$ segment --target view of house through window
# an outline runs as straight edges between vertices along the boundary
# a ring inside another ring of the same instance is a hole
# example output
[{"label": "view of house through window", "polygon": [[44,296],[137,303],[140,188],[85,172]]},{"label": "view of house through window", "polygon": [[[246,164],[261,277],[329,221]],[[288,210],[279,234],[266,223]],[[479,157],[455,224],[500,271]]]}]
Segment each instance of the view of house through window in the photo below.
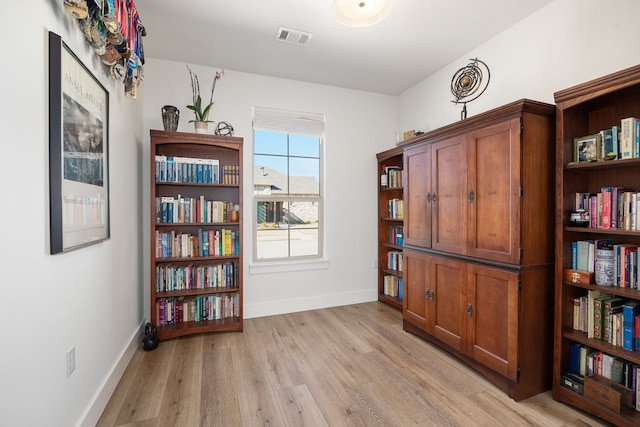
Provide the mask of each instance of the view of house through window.
[{"label": "view of house through window", "polygon": [[254,230],[255,242],[254,256],[256,261],[316,257],[322,256],[321,222],[321,135],[298,134],[281,130],[259,129],[254,119],[254,161],[253,176],[255,217],[256,221]]}]

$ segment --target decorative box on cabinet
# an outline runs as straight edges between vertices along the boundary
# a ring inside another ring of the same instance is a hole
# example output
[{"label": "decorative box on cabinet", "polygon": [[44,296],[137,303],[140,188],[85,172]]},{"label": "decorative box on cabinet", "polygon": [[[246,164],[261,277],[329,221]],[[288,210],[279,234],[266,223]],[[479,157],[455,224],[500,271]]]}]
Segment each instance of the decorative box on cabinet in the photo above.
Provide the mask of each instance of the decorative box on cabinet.
[{"label": "decorative box on cabinet", "polygon": [[197,333],[221,331],[243,331],[242,252],[242,138],[189,133],[150,130],[150,305],[151,321],[157,326],[159,340]]},{"label": "decorative box on cabinet", "polygon": [[404,175],[403,166],[403,150],[397,147],[377,154],[378,166],[378,294],[378,300],[400,309],[402,305],[401,297],[403,290],[403,261],[402,256],[404,220],[403,179]]},{"label": "decorative box on cabinet", "polygon": [[405,184],[405,297],[403,301],[404,328],[448,350],[487,377],[517,401],[551,388],[553,303],[553,222],[554,106],[530,100],[521,100],[424,134],[404,146]]},{"label": "decorative box on cabinet", "polygon": [[[562,375],[570,369],[571,347],[576,344],[614,357],[631,365],[640,365],[640,350],[628,350],[600,339],[589,338],[587,333],[574,329],[573,313],[574,299],[585,296],[590,291],[601,291],[629,301],[640,301],[640,290],[616,286],[610,287],[598,286],[585,280],[567,280],[564,275],[566,270],[572,269],[572,242],[580,240],[613,239],[615,243],[627,243],[640,246],[640,231],[612,228],[572,227],[569,222],[570,211],[575,210],[576,192],[597,194],[604,187],[621,187],[640,192],[640,156],[627,159],[574,164],[574,138],[592,135],[619,125],[623,119],[630,117],[640,117],[640,66],[636,66],[555,93],[555,100],[557,104],[556,155],[556,245],[553,398],[582,409],[619,426],[640,426],[640,411],[626,405],[620,412],[606,402],[588,397],[594,395],[589,393],[580,394],[562,385]],[[584,274],[583,278],[594,277]]]}]

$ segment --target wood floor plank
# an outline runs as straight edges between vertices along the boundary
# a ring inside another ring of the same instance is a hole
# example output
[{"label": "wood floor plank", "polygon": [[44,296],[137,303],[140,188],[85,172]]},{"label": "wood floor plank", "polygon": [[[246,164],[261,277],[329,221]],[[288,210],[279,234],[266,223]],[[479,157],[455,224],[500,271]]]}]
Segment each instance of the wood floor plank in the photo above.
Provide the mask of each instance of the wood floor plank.
[{"label": "wood floor plank", "polygon": [[152,353],[137,350],[98,423],[99,427],[250,426],[471,426],[605,427],[610,425],[562,403],[553,401],[550,391],[516,403],[475,371],[446,352],[414,335],[403,331],[401,311],[383,304],[372,302],[333,308],[244,320],[244,332],[208,334],[163,341]]},{"label": "wood floor plank", "polygon": [[281,389],[276,392],[278,399],[280,408],[286,425],[300,427],[306,426],[317,427],[329,426],[323,414],[306,385],[302,384],[297,386]]},{"label": "wood floor plank", "polygon": [[[263,425],[278,426],[285,425],[279,409],[274,391],[271,386],[264,364],[259,363],[261,359],[254,348],[247,341],[251,341],[251,334],[243,334],[243,339],[237,341],[242,344],[231,349],[233,363],[232,368],[234,373],[242,419],[242,425],[251,426],[258,426]],[[246,329],[251,330],[250,325]]]},{"label": "wood floor plank", "polygon": [[140,348],[138,352],[144,356],[144,361],[136,371],[130,386],[125,390],[123,404],[120,408],[116,421],[117,425],[142,421],[158,417],[171,370],[166,368],[172,365],[176,344],[174,340],[161,348],[151,352],[143,352]]},{"label": "wood floor plank", "polygon": [[167,381],[167,386],[162,400],[162,404],[159,416],[162,424],[177,426],[193,426],[198,425],[200,418],[200,404],[203,351],[203,340],[202,335],[176,339],[176,350],[169,370],[170,374]]},{"label": "wood floor plank", "polygon": [[203,352],[201,382],[200,409],[199,419],[202,426],[234,427],[242,425],[242,419],[234,370],[232,366],[233,362],[231,347],[217,344],[221,341],[220,335],[212,334],[203,338]]}]

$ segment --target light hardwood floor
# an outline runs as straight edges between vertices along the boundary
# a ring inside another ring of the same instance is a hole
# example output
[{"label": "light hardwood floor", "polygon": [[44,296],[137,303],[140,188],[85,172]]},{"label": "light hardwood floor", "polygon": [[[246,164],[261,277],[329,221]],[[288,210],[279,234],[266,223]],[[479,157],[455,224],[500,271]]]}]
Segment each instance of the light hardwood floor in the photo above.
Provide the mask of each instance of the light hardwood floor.
[{"label": "light hardwood floor", "polygon": [[375,426],[603,426],[609,425],[551,399],[550,391],[516,403],[478,374],[436,347],[402,330],[401,312],[381,303],[373,302],[362,304],[244,320],[244,332],[199,335],[165,341],[153,352],[137,351],[100,419],[98,426]]}]

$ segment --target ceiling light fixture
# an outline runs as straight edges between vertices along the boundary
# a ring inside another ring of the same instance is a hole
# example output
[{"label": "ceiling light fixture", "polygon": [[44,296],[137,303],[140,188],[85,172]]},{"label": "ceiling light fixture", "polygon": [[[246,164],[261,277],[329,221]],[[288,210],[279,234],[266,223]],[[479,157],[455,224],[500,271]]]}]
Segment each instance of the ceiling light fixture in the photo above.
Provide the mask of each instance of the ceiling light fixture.
[{"label": "ceiling light fixture", "polygon": [[393,0],[333,0],[332,8],[334,16],[339,22],[345,25],[355,27],[362,27],[372,25],[381,21],[389,15],[393,6]]}]

